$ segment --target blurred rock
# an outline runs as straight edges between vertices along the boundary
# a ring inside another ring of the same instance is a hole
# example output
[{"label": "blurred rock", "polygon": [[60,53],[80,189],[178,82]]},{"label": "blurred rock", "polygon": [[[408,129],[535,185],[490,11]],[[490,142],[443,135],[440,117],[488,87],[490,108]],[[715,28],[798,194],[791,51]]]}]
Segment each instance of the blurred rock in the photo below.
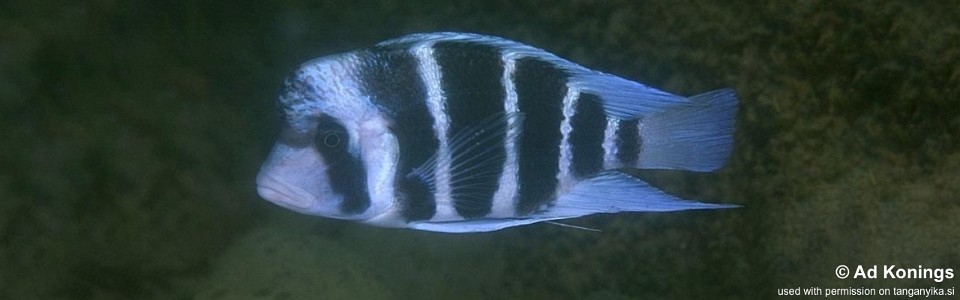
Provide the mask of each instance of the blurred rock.
[{"label": "blurred rock", "polygon": [[355,255],[353,249],[340,245],[335,241],[316,236],[305,230],[293,230],[289,227],[265,227],[256,230],[239,239],[214,263],[211,275],[207,282],[201,286],[197,299],[391,299],[391,294],[372,274],[376,266],[371,265],[360,256]]}]

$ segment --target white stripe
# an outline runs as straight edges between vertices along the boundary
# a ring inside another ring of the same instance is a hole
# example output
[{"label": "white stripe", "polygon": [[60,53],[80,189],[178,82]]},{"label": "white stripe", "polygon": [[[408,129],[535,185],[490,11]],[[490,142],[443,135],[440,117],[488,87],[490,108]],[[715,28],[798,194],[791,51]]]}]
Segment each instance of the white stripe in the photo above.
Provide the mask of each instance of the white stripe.
[{"label": "white stripe", "polygon": [[450,124],[446,109],[446,100],[441,86],[442,76],[440,69],[433,52],[433,43],[429,42],[414,46],[411,51],[418,59],[418,71],[425,85],[427,96],[427,106],[434,120],[433,129],[439,141],[439,147],[437,155],[437,164],[435,170],[435,189],[436,212],[432,220],[447,220],[458,216],[455,210],[451,196],[450,179],[450,171],[451,157],[449,151],[448,133]]},{"label": "white stripe", "polygon": [[604,134],[604,140],[602,146],[604,150],[604,169],[613,169],[623,167],[617,156],[617,135],[616,133],[619,128],[619,119],[611,117],[607,117],[607,122]]},{"label": "white stripe", "polygon": [[493,196],[490,217],[510,217],[516,215],[516,203],[519,198],[517,194],[519,189],[518,180],[518,152],[520,129],[520,124],[518,98],[515,87],[514,74],[516,67],[516,59],[509,54],[505,54],[502,58],[504,65],[504,71],[501,80],[505,92],[504,111],[509,115],[506,138],[504,145],[506,150],[505,164],[498,182],[498,189]]},{"label": "white stripe", "polygon": [[561,123],[560,128],[562,139],[560,145],[560,155],[558,165],[559,171],[557,175],[558,183],[556,195],[561,195],[569,189],[576,180],[572,173],[572,148],[569,141],[572,130],[571,119],[576,112],[577,101],[579,97],[579,90],[568,85],[567,93],[563,99],[563,114],[564,118]]}]

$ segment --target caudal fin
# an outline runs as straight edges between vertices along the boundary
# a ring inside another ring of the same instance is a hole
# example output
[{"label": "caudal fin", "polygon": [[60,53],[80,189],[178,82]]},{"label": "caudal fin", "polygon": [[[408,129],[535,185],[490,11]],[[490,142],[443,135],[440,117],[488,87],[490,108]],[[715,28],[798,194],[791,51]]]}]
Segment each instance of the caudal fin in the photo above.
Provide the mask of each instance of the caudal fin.
[{"label": "caudal fin", "polygon": [[721,168],[726,162],[733,148],[733,137],[735,117],[738,105],[738,101],[734,91],[728,88],[705,93],[688,98],[690,104],[673,106],[662,112],[646,116],[641,120],[640,137],[642,142],[637,167],[647,169],[675,169],[708,172]]}]

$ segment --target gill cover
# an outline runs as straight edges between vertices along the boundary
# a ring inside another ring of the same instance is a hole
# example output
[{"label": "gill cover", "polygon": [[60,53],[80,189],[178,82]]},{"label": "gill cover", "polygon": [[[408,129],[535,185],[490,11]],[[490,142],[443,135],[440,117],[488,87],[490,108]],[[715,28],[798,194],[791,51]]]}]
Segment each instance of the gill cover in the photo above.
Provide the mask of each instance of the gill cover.
[{"label": "gill cover", "polygon": [[281,135],[257,177],[258,192],[263,198],[288,209],[307,214],[340,219],[367,220],[388,211],[392,204],[384,180],[393,169],[395,155],[390,154],[389,148],[395,144],[376,108],[369,105],[357,88],[349,58],[338,56],[308,61],[286,79],[278,103],[283,119]]}]

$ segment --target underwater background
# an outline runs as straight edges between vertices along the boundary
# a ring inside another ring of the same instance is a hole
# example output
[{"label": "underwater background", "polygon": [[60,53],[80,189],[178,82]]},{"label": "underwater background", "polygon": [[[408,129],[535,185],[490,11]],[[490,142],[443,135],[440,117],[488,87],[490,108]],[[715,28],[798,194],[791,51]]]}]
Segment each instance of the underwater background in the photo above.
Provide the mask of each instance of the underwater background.
[{"label": "underwater background", "polygon": [[[815,286],[826,288],[956,287],[960,280],[836,278],[837,265],[890,265],[960,270],[960,5],[936,1],[545,1],[242,1],[4,0],[0,10],[0,299],[422,299],[689,299],[693,298],[756,299],[777,297],[778,289]],[[380,228],[295,214],[258,198],[253,178],[277,135],[279,122],[274,103],[282,78],[298,64],[313,57],[356,49],[408,33],[443,30],[497,35],[539,47],[583,65],[686,96],[728,86],[736,89],[741,100],[734,153],[726,168],[712,174],[660,171],[642,174],[663,189],[686,198],[744,205],[736,210],[598,215],[573,220],[569,223],[603,230],[595,233],[542,223],[490,233],[457,235]]]}]

